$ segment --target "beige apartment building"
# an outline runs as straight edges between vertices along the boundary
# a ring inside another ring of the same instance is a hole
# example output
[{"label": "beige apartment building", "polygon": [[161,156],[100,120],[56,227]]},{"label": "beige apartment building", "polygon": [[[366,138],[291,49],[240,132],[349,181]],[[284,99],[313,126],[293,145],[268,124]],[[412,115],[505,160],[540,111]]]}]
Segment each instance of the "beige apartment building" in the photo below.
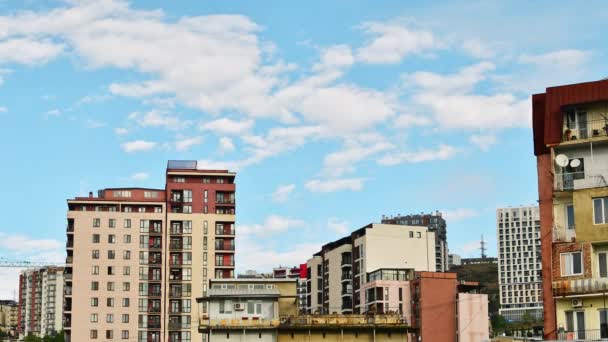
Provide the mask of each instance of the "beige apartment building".
[{"label": "beige apartment building", "polygon": [[366,312],[365,303],[361,303],[361,287],[368,282],[368,275],[372,272],[382,269],[412,269],[416,271],[434,271],[436,267],[435,262],[435,233],[422,226],[409,226],[397,224],[370,224],[353,232],[348,236],[327,244],[307,262],[308,269],[307,276],[307,313],[362,313]]},{"label": "beige apartment building", "polygon": [[98,196],[78,197],[68,200],[67,248],[64,327],[67,341],[98,340],[102,341],[123,340],[152,342],[163,341],[179,342],[200,341],[204,338],[198,331],[196,307],[196,297],[206,294],[209,278],[234,278],[235,173],[224,170],[203,170],[193,161],[168,161],[165,189],[131,188],[112,188],[99,191]]}]

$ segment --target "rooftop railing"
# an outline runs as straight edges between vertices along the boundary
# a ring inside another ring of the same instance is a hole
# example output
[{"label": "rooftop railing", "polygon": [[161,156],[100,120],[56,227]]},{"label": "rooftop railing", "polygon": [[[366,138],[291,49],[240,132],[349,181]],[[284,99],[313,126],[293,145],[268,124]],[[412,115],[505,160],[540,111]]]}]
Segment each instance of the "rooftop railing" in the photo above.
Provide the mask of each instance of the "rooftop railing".
[{"label": "rooftop railing", "polygon": [[604,119],[597,120],[590,120],[583,124],[570,123],[570,127],[564,127],[563,130],[562,142],[602,137],[608,137],[608,120]]},{"label": "rooftop railing", "polygon": [[568,191],[601,187],[608,186],[608,170],[596,170],[594,171],[571,172],[561,173],[556,173],[554,177],[554,190],[559,191]]}]

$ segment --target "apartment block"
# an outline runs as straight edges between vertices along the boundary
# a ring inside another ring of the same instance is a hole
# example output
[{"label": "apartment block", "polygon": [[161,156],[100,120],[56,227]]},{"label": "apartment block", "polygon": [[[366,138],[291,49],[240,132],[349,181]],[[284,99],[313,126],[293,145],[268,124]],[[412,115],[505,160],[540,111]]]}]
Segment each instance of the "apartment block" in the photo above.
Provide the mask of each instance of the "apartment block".
[{"label": "apartment block", "polygon": [[506,319],[510,321],[521,321],[525,316],[538,320],[542,320],[542,275],[540,233],[540,223],[539,210],[537,206],[522,206],[518,207],[500,208],[496,210],[496,222],[499,252],[498,257],[498,275],[500,306],[499,313]]},{"label": "apartment block", "polygon": [[448,268],[451,269],[453,267],[462,265],[462,259],[460,255],[454,254],[448,254]]},{"label": "apartment block", "polygon": [[393,217],[383,216],[381,223],[386,224],[398,224],[402,225],[427,227],[429,231],[435,233],[435,259],[436,266],[434,271],[439,272],[445,272],[449,270],[448,244],[447,241],[447,225],[445,220],[442,216],[441,212],[437,211],[435,213],[425,214],[423,213],[419,214],[403,215],[399,214]]},{"label": "apartment block", "polygon": [[383,269],[400,269],[405,267],[418,271],[435,270],[435,233],[430,231],[427,227],[384,224],[370,224],[338,240],[324,245],[320,251],[307,261],[307,304],[306,313],[336,313],[345,314],[366,312],[365,301],[362,301],[362,286],[368,282],[369,273]]},{"label": "apartment block", "polygon": [[63,274],[64,272],[64,267],[49,266],[35,269],[30,269],[22,271],[19,278],[19,295],[17,331],[21,337],[32,335],[40,337],[47,335],[54,335],[62,330],[63,306],[64,280]]},{"label": "apartment block", "polygon": [[608,312],[606,308],[605,295],[608,288],[608,80],[550,87],[543,93],[532,95],[534,150],[537,162],[540,220],[540,231],[543,277],[544,333],[546,339],[591,340],[608,338]]},{"label": "apartment block", "polygon": [[18,319],[18,303],[13,300],[0,300],[0,331],[4,332],[11,338],[15,338],[17,329]]},{"label": "apartment block", "polygon": [[64,327],[68,341],[108,340],[136,340],[142,342],[171,341],[201,341],[203,337],[199,332],[193,307],[196,297],[206,293],[209,278],[234,278],[235,226],[235,174],[226,170],[206,170],[194,161],[168,161],[164,188],[109,188],[99,191],[97,196],[77,197],[68,200],[67,229],[67,254],[65,276],[65,304]]}]

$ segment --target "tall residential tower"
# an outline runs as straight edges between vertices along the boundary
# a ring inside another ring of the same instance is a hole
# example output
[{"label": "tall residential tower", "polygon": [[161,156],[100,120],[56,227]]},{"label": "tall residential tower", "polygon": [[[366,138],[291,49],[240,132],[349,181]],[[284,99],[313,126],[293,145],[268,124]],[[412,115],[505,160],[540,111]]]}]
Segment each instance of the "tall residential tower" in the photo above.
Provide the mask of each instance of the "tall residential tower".
[{"label": "tall residential tower", "polygon": [[111,188],[98,191],[98,196],[78,197],[68,200],[66,280],[64,327],[69,340],[74,341],[125,339],[149,342],[166,341],[174,342],[203,340],[196,323],[195,298],[206,294],[209,278],[234,278],[235,226],[235,174],[226,170],[204,170],[194,161],[168,161],[164,189],[132,188]]}]

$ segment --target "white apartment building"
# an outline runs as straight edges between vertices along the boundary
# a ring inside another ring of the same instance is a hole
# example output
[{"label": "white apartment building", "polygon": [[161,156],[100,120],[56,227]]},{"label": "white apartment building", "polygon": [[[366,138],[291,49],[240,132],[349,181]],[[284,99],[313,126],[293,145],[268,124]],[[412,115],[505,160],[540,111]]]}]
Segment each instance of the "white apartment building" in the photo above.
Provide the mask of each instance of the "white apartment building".
[{"label": "white apartment building", "polygon": [[307,313],[361,313],[365,311],[365,305],[361,303],[361,286],[367,282],[368,274],[381,269],[399,269],[406,268],[418,271],[435,271],[436,267],[435,254],[435,234],[426,227],[418,226],[409,226],[398,224],[370,224],[338,240],[324,245],[320,251],[307,261]]},{"label": "white apartment building", "polygon": [[48,266],[42,268],[26,270],[22,271],[20,275],[19,300],[19,308],[20,316],[18,330],[21,337],[32,335],[40,337],[47,335],[54,335],[62,330],[64,281],[63,277],[64,267]]},{"label": "white apartment building", "polygon": [[517,321],[521,319],[527,311],[531,318],[542,319],[543,315],[541,266],[540,233],[540,225],[539,210],[537,206],[520,206],[521,207],[498,208],[496,214],[498,245],[498,272],[500,303],[500,314],[508,320]]}]

